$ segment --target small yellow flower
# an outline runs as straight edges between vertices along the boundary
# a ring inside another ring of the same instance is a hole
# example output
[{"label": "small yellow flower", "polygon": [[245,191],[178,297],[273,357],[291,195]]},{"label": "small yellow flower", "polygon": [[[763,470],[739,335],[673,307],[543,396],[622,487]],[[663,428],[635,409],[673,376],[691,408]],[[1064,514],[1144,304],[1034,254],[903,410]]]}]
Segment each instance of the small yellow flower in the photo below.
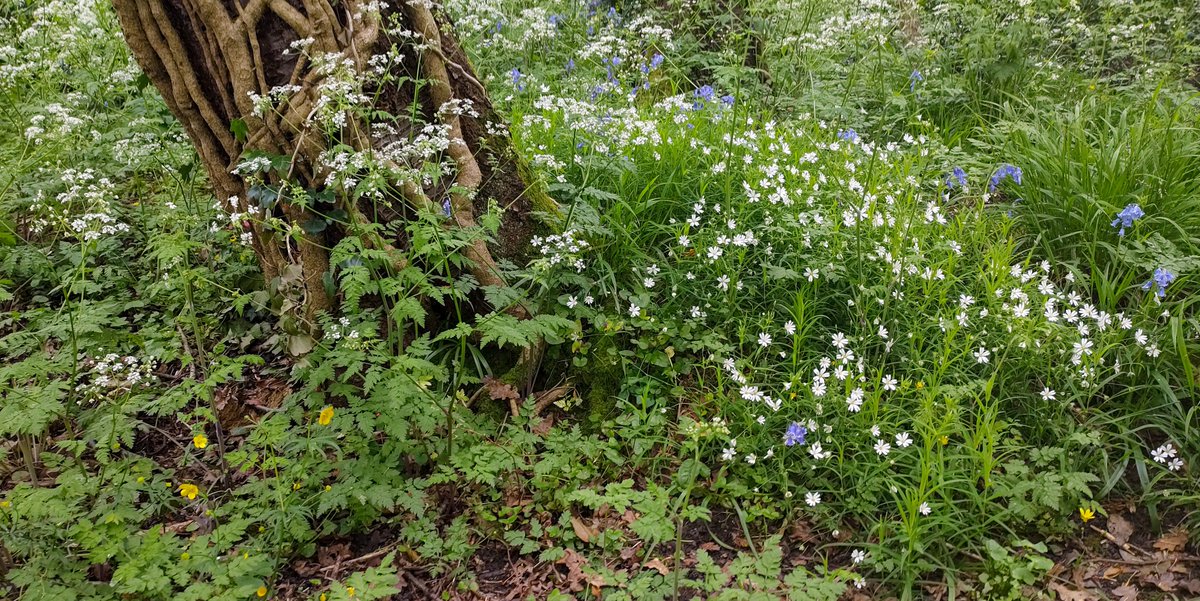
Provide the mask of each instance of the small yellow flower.
[{"label": "small yellow flower", "polygon": [[322,593],[319,597],[319,601],[327,601],[327,597],[326,594]]},{"label": "small yellow flower", "polygon": [[180,555],[180,559],[184,561],[185,561],[191,558],[190,553],[186,552],[184,552]]},{"label": "small yellow flower", "polygon": [[355,596],[355,588],[351,586],[352,587],[347,587],[347,594],[350,598]]},{"label": "small yellow flower", "polygon": [[186,483],[184,484],[180,484],[178,488],[180,495],[189,499],[190,500],[194,500],[197,496],[199,491],[197,485]]},{"label": "small yellow flower", "polygon": [[915,389],[919,390],[923,389],[925,385],[923,381],[917,381],[915,385]]},{"label": "small yellow flower", "polygon": [[303,484],[299,481],[295,481],[293,485],[293,490],[296,491],[300,490]]},{"label": "small yellow flower", "polygon": [[198,449],[205,449],[208,444],[208,439],[202,432],[194,436],[193,441],[194,446]]},{"label": "small yellow flower", "polygon": [[1085,523],[1095,517],[1095,513],[1093,509],[1080,507],[1079,510],[1081,520]]},{"label": "small yellow flower", "polygon": [[139,476],[136,481],[137,481],[138,484],[142,484],[145,483],[145,477],[143,476]]},{"label": "small yellow flower", "polygon": [[259,587],[256,592],[256,595],[261,598],[266,596],[268,592],[268,588],[264,585]]},{"label": "small yellow flower", "polygon": [[948,435],[944,435],[940,437],[940,443],[943,447],[944,446],[948,445],[949,439]]},{"label": "small yellow flower", "polygon": [[321,410],[318,419],[318,423],[323,426],[329,425],[334,415],[334,410],[331,406],[327,406]]},{"label": "small yellow flower", "polygon": [[325,485],[324,489],[326,492],[331,491],[332,488],[331,485]]},{"label": "small yellow flower", "polygon": [[0,501],[0,508],[6,509],[10,507],[11,506],[11,502],[7,500],[2,500],[4,501]]}]

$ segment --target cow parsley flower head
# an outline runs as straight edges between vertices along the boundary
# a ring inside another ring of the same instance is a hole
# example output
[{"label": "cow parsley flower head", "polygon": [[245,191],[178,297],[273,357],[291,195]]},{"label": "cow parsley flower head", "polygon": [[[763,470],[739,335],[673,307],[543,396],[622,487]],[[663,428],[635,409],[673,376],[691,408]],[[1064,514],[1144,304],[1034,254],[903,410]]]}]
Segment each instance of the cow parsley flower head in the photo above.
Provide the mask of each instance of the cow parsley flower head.
[{"label": "cow parsley flower head", "polygon": [[1143,209],[1136,203],[1129,204],[1117,214],[1116,218],[1112,221],[1111,226],[1119,228],[1118,235],[1124,237],[1126,228],[1131,227],[1135,221],[1145,216]]}]

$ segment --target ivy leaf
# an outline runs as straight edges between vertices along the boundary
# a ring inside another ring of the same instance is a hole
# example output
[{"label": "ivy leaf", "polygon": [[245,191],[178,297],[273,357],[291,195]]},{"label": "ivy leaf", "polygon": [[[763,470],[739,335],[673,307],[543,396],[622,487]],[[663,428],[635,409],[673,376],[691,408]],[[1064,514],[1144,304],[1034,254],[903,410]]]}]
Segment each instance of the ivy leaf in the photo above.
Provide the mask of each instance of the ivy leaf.
[{"label": "ivy leaf", "polygon": [[230,123],[230,131],[234,134],[236,139],[240,142],[245,142],[247,138],[248,128],[244,120],[240,119],[233,119]]}]

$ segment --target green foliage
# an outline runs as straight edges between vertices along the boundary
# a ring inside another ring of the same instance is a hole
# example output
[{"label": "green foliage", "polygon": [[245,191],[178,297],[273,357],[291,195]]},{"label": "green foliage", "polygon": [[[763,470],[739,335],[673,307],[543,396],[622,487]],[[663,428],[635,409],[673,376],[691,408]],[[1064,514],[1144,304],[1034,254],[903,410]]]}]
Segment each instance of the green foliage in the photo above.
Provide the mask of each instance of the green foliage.
[{"label": "green foliage", "polygon": [[[451,228],[437,208],[379,224],[350,215],[364,205],[391,216],[396,173],[444,187],[448,165],[436,151],[388,168],[362,153],[322,191],[283,182],[291,157],[249,154],[237,168],[254,182],[244,208],[213,201],[181,129],[130,61],[106,3],[38,0],[0,8],[0,29],[21,44],[0,47],[0,333],[0,435],[7,441],[0,532],[8,567],[3,595],[34,599],[245,599],[249,598],[386,599],[402,585],[397,565],[428,575],[448,597],[487,586],[477,560],[499,553],[570,574],[539,591],[547,598],[832,600],[859,586],[869,595],[914,598],[928,581],[963,582],[987,598],[1018,599],[1043,582],[1053,562],[1046,543],[1078,532],[1078,510],[1118,494],[1142,501],[1155,528],[1167,503],[1195,512],[1197,305],[1200,157],[1194,84],[1199,16],[1189,3],[674,2],[615,6],[517,0],[447,2],[461,40],[507,127],[544,219],[523,263],[499,265],[507,286],[483,286],[465,271],[467,245],[496,237],[504,213],[494,198],[478,229]],[[295,315],[299,268],[264,283],[241,223],[287,197],[317,216],[301,224],[263,218],[282,239],[320,231],[335,239],[324,284],[339,302],[312,327]],[[355,110],[379,126],[393,119],[340,93],[329,97],[322,132],[339,154],[337,114]],[[346,541],[371,541],[358,571],[342,578],[311,567]],[[1122,236],[1112,219],[1132,202],[1146,211]],[[1178,276],[1165,287],[1142,289],[1160,267]],[[356,94],[372,87],[339,70]]]}]

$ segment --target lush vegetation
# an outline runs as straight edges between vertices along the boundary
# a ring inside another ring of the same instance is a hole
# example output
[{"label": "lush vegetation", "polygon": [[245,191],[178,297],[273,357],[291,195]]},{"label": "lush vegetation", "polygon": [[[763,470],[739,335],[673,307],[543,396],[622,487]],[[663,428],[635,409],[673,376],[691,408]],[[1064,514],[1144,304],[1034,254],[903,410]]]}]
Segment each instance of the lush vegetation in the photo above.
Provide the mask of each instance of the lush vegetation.
[{"label": "lush vegetation", "polygon": [[[0,520],[5,595],[30,599],[503,598],[489,579],[495,557],[504,556],[515,599],[823,599],[954,594],[994,600],[1049,595],[1056,547],[1102,521],[1117,499],[1144,515],[1151,533],[1200,522],[1197,275],[1200,271],[1200,10],[1194,2],[1000,0],[991,2],[809,1],[620,3],[510,0],[452,0],[446,7],[506,123],[533,188],[556,199],[524,265],[504,265],[513,289],[484,288],[461,271],[465,234],[447,234],[437,213],[388,226],[413,241],[403,262],[348,235],[335,249],[327,285],[341,301],[313,339],[286,320],[288,297],[265,288],[242,228],[260,213],[211,197],[188,139],[127,54],[109,7],[93,0],[13,0],[0,7],[0,156],[0,414],[5,480]],[[503,368],[521,348],[546,343],[533,394],[524,397]],[[488,310],[519,299],[538,314],[531,321]],[[347,168],[338,186],[380,186],[379,180]],[[271,167],[248,156],[242,173]]]}]

